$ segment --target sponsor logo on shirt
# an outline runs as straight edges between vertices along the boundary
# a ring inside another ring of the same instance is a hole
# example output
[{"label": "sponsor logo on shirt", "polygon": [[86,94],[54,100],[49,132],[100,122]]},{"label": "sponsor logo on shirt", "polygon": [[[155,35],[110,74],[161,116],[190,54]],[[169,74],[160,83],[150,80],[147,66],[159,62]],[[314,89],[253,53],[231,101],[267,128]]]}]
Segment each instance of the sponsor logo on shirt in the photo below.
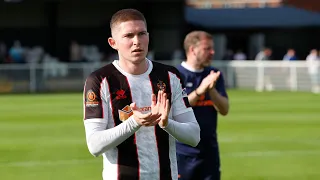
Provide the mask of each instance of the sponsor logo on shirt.
[{"label": "sponsor logo on shirt", "polygon": [[[128,119],[132,114],[133,116],[133,112],[130,106],[128,105],[125,106],[125,107],[120,110],[120,108],[118,111],[119,115],[119,119],[122,121],[124,121]],[[142,112],[147,112],[151,111],[151,107],[149,106],[147,107],[143,107],[139,108],[139,111]]]},{"label": "sponsor logo on shirt", "polygon": [[117,91],[116,92],[116,96],[117,94],[116,99],[118,100],[127,98],[126,94],[125,96],[125,91],[121,89]]},{"label": "sponsor logo on shirt", "polygon": [[98,102],[97,97],[95,93],[91,90],[89,90],[86,95],[86,101],[85,103],[86,107],[95,107],[99,105],[99,100]]},{"label": "sponsor logo on shirt", "polygon": [[119,119],[122,121],[124,121],[128,119],[133,113],[131,107],[128,105],[125,106],[125,107],[120,110],[120,108],[118,111],[119,115]]},{"label": "sponsor logo on shirt", "polygon": [[205,100],[205,95],[202,95],[198,98],[200,99],[196,102],[195,106],[213,106],[214,104],[212,100]]}]

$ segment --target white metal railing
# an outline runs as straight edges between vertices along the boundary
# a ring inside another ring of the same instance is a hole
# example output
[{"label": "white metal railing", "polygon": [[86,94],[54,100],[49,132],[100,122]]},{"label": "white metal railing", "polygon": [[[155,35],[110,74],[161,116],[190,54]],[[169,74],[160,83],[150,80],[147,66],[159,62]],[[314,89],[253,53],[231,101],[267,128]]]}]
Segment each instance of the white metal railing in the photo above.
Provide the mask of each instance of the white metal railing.
[{"label": "white metal railing", "polygon": [[[310,75],[308,72],[308,67],[305,61],[221,61],[213,60],[212,65],[220,69],[224,76],[227,88],[232,88],[266,90],[275,90],[298,91],[310,91],[312,88],[312,83]],[[37,92],[64,91],[80,91],[82,90],[85,79],[91,72],[107,63],[78,63],[34,64],[0,64],[0,92],[29,92],[33,93]],[[182,61],[158,61],[163,63],[175,66],[179,64]]]}]

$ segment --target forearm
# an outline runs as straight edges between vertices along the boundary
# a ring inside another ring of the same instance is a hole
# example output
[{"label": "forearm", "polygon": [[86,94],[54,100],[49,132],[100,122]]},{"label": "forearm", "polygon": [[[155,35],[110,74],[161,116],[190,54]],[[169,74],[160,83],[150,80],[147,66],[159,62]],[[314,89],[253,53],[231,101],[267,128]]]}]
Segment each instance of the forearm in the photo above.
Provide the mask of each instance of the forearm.
[{"label": "forearm", "polygon": [[96,157],[108,150],[117,146],[136,132],[140,127],[133,118],[132,115],[129,119],[117,126],[116,127],[105,130],[105,127],[98,125],[100,124],[92,123],[85,123],[86,132],[87,136],[87,145],[90,152],[90,153]]},{"label": "forearm", "polygon": [[177,140],[182,143],[187,144],[194,147],[199,143],[200,139],[200,128],[197,122],[196,121],[192,122],[183,123],[177,122],[173,120],[169,119],[169,121],[168,125],[163,129]]},{"label": "forearm", "polygon": [[229,111],[229,103],[228,98],[225,97],[219,94],[219,92],[214,88],[210,90],[209,89],[209,94],[211,99],[214,103],[214,105],[217,111],[222,115],[227,115]]},{"label": "forearm", "polygon": [[195,106],[196,102],[198,101],[201,95],[200,93],[199,95],[196,88],[195,90],[191,92],[188,96],[189,103],[191,106]]}]

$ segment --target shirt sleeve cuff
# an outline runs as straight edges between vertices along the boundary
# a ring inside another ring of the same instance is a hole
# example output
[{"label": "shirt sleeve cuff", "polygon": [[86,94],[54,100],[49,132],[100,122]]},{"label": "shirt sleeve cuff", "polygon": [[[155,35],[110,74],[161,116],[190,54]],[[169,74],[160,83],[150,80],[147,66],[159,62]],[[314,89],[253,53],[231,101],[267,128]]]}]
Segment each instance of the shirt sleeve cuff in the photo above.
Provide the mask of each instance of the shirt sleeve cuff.
[{"label": "shirt sleeve cuff", "polygon": [[161,127],[160,125],[160,127],[165,130],[169,129],[172,125],[172,121],[174,120],[168,119],[168,122],[166,126],[165,127]]},{"label": "shirt sleeve cuff", "polygon": [[137,128],[141,126],[141,125],[138,124],[134,118],[133,116],[134,115],[130,116],[128,120],[131,125],[135,128]]}]

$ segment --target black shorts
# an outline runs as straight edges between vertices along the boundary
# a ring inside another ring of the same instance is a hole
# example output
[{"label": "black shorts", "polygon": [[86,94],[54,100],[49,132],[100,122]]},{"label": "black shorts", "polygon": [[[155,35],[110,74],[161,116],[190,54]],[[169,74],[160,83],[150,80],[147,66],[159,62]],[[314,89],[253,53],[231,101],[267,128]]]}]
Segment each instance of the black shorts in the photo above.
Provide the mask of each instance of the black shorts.
[{"label": "black shorts", "polygon": [[178,154],[177,155],[179,179],[180,180],[220,180],[221,175],[220,170],[220,160],[219,155],[215,156],[216,155],[200,157],[189,156]]}]

